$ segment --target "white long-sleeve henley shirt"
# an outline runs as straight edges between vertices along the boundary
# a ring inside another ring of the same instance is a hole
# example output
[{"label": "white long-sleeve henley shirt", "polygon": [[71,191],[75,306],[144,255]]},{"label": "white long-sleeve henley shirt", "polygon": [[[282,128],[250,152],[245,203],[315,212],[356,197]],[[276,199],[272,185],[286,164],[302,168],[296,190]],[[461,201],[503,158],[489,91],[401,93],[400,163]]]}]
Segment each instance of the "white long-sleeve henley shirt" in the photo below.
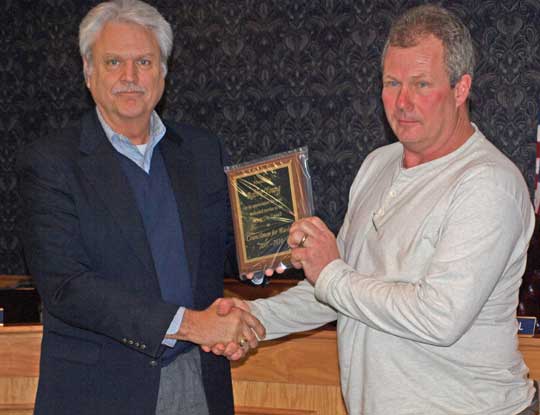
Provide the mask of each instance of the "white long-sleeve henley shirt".
[{"label": "white long-sleeve henley shirt", "polygon": [[534,389],[527,377],[528,370],[518,349],[516,311],[528,245],[534,226],[534,215],[527,187],[519,170],[474,127],[476,132],[459,149],[441,158],[407,169],[402,166],[403,146],[396,143],[377,149],[366,158],[351,188],[348,211],[338,237],[341,259],[332,262],[324,268],[314,288],[305,281],[277,297],[251,302],[253,310],[267,328],[267,339],[316,327],[337,318],[339,356],[342,390],[349,413],[355,415],[450,415],[513,415],[526,408],[533,398]]}]

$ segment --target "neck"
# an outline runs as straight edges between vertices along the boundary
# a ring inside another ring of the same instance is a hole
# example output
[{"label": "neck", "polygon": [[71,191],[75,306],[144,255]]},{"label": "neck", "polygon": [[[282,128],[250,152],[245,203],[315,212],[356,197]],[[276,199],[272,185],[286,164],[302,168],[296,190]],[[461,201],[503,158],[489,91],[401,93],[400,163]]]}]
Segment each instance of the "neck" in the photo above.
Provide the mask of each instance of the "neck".
[{"label": "neck", "polygon": [[131,143],[135,145],[145,144],[149,141],[150,121],[150,116],[143,118],[134,118],[127,121],[108,117],[103,110],[98,107],[101,116],[113,131],[126,137],[130,140]]},{"label": "neck", "polygon": [[403,166],[406,168],[411,168],[419,165],[445,156],[455,151],[463,145],[474,132],[467,110],[462,107],[458,114],[453,130],[449,132],[445,139],[430,148],[424,149],[417,149],[409,147],[404,147]]}]

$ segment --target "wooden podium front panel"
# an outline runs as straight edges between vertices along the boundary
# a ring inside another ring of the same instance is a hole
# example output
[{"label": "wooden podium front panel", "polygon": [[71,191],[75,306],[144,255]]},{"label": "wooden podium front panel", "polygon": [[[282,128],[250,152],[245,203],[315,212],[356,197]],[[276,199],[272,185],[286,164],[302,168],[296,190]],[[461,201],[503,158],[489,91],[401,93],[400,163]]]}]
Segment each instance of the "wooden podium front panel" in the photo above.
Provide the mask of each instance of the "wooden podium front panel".
[{"label": "wooden podium front panel", "polygon": [[[244,360],[232,364],[233,385],[236,415],[346,415],[340,392],[336,337],[335,330],[327,328],[304,334],[293,335],[283,339],[264,342]],[[39,360],[42,326],[12,326],[0,327],[0,415],[32,415],[38,379]],[[520,349],[530,370],[530,378],[540,379],[540,338],[520,338]]]},{"label": "wooden podium front panel", "polygon": [[29,326],[0,327],[0,415],[31,415],[33,411],[39,372],[39,361],[42,330],[41,325]]},{"label": "wooden podium front panel", "polygon": [[[307,333],[294,335],[278,340],[261,342],[257,350],[251,352],[247,359],[231,363],[236,415],[346,415],[341,395],[335,330],[331,328]],[[273,279],[269,286],[263,287],[242,283],[234,279],[225,279],[225,295],[238,297],[249,300],[270,297],[297,284],[300,280],[282,279]]]},{"label": "wooden podium front panel", "polygon": [[[324,331],[294,336],[287,340],[265,342],[245,360],[233,364],[233,385],[236,407],[236,415],[343,415],[338,373],[335,334],[331,331]],[[32,415],[39,373],[39,361],[42,326],[24,326],[0,327],[0,415]]]},{"label": "wooden podium front panel", "polygon": [[[233,385],[237,414],[256,415],[261,413],[268,414],[289,414],[346,415],[340,391],[335,334],[334,330],[321,330],[309,334],[295,335],[282,340],[264,342],[244,360],[232,363]],[[249,411],[244,412],[247,406],[264,412]]]}]

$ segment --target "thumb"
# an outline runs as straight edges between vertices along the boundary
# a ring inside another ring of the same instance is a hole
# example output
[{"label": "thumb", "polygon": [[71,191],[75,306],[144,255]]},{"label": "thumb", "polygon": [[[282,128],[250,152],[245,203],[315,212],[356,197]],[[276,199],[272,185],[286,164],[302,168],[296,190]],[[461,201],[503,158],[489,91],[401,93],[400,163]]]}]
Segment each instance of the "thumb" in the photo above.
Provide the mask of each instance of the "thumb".
[{"label": "thumb", "polygon": [[233,301],[234,306],[242,310],[247,312],[251,312],[251,308],[248,302],[239,298],[234,297],[230,299]]},{"label": "thumb", "polygon": [[229,314],[232,309],[235,305],[233,300],[230,298],[221,298],[216,301],[217,309],[216,311],[219,316],[225,316]]}]

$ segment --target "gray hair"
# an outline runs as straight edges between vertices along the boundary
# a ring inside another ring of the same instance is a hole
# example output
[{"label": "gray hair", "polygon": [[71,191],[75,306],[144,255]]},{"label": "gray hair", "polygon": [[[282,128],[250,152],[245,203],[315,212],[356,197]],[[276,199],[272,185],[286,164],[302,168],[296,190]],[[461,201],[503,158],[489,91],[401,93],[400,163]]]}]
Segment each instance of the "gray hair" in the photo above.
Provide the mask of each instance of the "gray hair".
[{"label": "gray hair", "polygon": [[92,68],[92,47],[97,37],[107,22],[120,22],[137,24],[146,28],[152,32],[156,37],[160,50],[160,56],[163,78],[167,73],[167,61],[171,53],[173,44],[173,33],[170,25],[164,18],[155,8],[144,2],[139,0],[114,0],[101,3],[91,9],[83,19],[79,27],[79,47],[81,56],[88,62],[87,74],[85,70],[85,79],[90,75]]},{"label": "gray hair", "polygon": [[381,64],[383,65],[387,50],[391,46],[404,48],[416,46],[422,38],[432,35],[441,40],[444,48],[444,60],[452,89],[465,73],[473,77],[475,62],[474,49],[470,32],[458,17],[449,11],[439,6],[426,4],[412,8],[399,17],[392,25],[383,51]]}]

